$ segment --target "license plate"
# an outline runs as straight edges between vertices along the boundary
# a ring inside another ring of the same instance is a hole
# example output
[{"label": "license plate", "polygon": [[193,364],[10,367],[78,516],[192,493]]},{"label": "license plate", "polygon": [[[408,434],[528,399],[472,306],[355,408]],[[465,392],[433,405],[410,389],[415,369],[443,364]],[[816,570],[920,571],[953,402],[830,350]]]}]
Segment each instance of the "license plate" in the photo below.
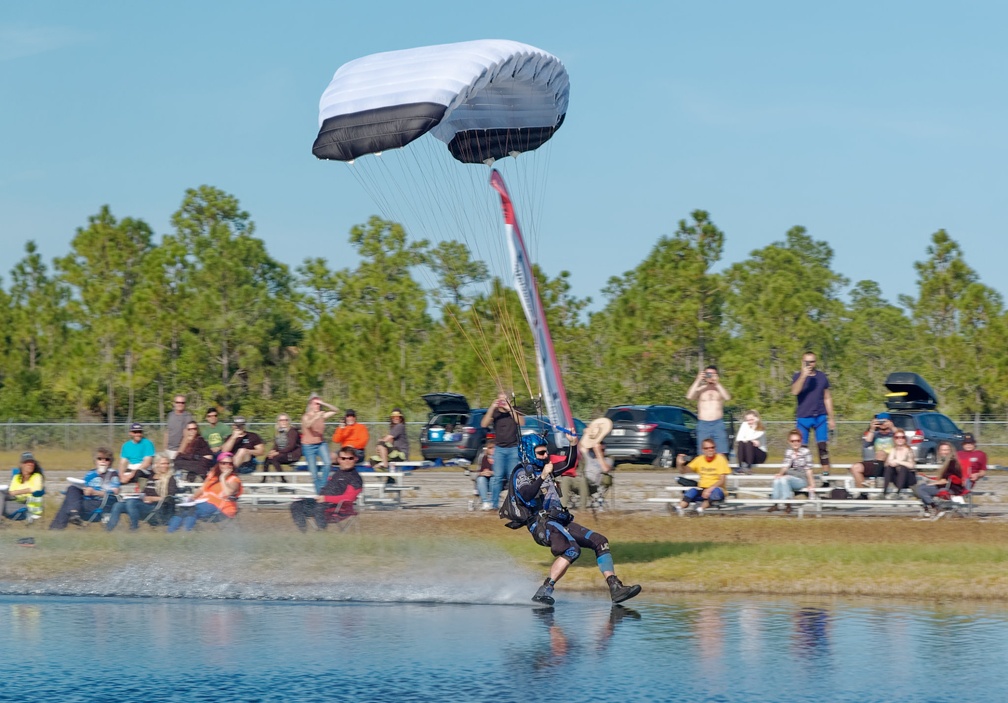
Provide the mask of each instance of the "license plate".
[{"label": "license plate", "polygon": [[625,434],[625,430],[623,429],[616,429],[612,430],[611,434],[615,436],[621,436]]}]

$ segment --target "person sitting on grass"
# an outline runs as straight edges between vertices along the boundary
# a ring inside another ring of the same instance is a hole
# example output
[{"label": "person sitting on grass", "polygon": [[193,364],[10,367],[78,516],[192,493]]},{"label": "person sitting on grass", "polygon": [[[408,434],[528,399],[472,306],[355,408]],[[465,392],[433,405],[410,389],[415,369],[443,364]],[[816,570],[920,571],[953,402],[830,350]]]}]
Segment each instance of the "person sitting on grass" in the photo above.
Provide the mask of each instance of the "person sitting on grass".
[{"label": "person sitting on grass", "polygon": [[[812,456],[808,447],[802,445],[802,434],[797,428],[788,433],[788,447],[785,452],[780,471],[774,476],[773,481],[771,498],[775,500],[791,500],[797,490],[806,490],[811,494],[814,490],[814,479],[812,471]],[[768,512],[774,512],[779,509],[779,505],[775,504],[768,507]],[[792,506],[788,503],[784,509],[785,514],[792,512]]]},{"label": "person sitting on grass", "polygon": [[177,532],[181,526],[187,531],[193,530],[197,521],[218,522],[224,519],[232,519],[238,514],[238,498],[242,492],[242,482],[235,473],[234,455],[229,452],[221,452],[218,456],[217,464],[211,469],[201,487],[194,492],[192,497],[195,505],[185,506],[185,510],[177,512],[169,519],[167,533]]},{"label": "person sitting on grass", "polygon": [[5,490],[0,490],[0,517],[32,521],[41,517],[43,509],[44,483],[44,474],[42,469],[31,452],[25,452],[21,455],[19,466],[13,473],[10,483]]},{"label": "person sitting on grass", "polygon": [[676,512],[681,517],[686,514],[686,509],[693,503],[701,503],[694,511],[699,517],[714,502],[724,501],[725,495],[726,477],[732,472],[724,455],[717,453],[714,439],[706,438],[701,442],[702,454],[687,464],[685,454],[677,454],[676,463],[677,469],[682,473],[686,467],[699,474],[699,480],[696,486],[688,488],[683,494],[682,500],[676,506]]},{"label": "person sitting on grass", "polygon": [[399,408],[395,408],[390,415],[390,421],[389,432],[378,441],[377,448],[377,455],[372,457],[372,463],[375,470],[388,471],[391,461],[407,461],[409,450],[408,438],[406,432],[405,419]]},{"label": "person sitting on grass", "polygon": [[307,532],[307,518],[312,517],[317,529],[324,530],[329,522],[339,522],[356,514],[354,502],[363,489],[362,478],[356,469],[357,453],[351,445],[344,445],[337,454],[338,470],[332,473],[327,482],[316,498],[307,498],[292,502],[290,508],[293,521],[301,532]]},{"label": "person sitting on grass", "polygon": [[[156,455],[154,462],[154,473],[152,479],[148,481],[142,493],[137,497],[127,497],[114,504],[105,530],[110,531],[115,529],[123,512],[128,515],[130,523],[130,530],[137,530],[141,521],[147,520],[153,525],[167,524],[168,520],[174,513],[174,497],[179,490],[172,469],[172,463],[167,452],[161,452]],[[158,515],[151,517],[157,509]]]},{"label": "person sitting on grass", "polygon": [[936,499],[941,491],[947,491],[949,495],[962,495],[965,491],[965,485],[963,470],[953,445],[947,441],[942,441],[937,448],[937,460],[940,464],[941,468],[936,478],[918,482],[914,488],[916,494],[923,504],[925,514],[936,520],[940,518],[945,514],[936,503]]},{"label": "person sitting on grass", "polygon": [[95,468],[87,473],[81,483],[68,486],[63,503],[50,525],[48,529],[64,529],[70,524],[81,526],[92,519],[98,511],[112,508],[112,502],[117,501],[121,483],[118,472],[112,468],[113,452],[101,446],[95,453]]}]

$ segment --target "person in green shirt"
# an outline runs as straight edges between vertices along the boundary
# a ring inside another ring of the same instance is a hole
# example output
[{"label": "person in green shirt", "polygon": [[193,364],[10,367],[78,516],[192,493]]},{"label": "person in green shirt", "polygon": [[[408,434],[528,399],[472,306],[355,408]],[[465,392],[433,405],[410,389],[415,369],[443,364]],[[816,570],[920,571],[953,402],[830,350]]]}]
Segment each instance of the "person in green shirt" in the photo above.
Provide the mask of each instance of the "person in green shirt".
[{"label": "person in green shirt", "polygon": [[216,407],[210,407],[206,413],[206,424],[200,427],[200,433],[206,440],[215,457],[219,453],[224,442],[231,432],[230,428],[226,425],[218,423],[219,415],[218,411]]}]

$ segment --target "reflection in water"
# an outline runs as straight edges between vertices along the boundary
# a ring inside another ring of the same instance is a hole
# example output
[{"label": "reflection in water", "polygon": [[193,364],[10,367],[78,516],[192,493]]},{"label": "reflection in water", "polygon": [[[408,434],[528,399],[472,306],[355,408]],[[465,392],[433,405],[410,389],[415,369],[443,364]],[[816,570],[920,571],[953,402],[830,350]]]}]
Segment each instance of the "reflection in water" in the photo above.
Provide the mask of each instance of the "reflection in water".
[{"label": "reflection in water", "polygon": [[[456,701],[594,700],[647,701],[953,701],[1000,701],[1008,699],[1008,684],[996,665],[972,669],[966,696],[959,683],[944,692],[937,684],[935,665],[951,652],[983,652],[984,661],[999,662],[1008,654],[1008,613],[996,607],[952,608],[824,600],[799,601],[691,597],[665,602],[637,599],[632,609],[589,598],[572,598],[547,611],[520,606],[409,603],[295,603],[98,598],[0,597],[6,637],[0,638],[0,650],[10,662],[25,646],[32,648],[32,676],[8,678],[3,687],[3,699],[93,701],[96,691],[110,700],[136,700],[138,681],[159,681],[154,690],[142,688],[144,701],[193,700],[325,701],[332,700],[403,701],[445,699]],[[87,660],[102,661],[98,668],[83,665]]]}]

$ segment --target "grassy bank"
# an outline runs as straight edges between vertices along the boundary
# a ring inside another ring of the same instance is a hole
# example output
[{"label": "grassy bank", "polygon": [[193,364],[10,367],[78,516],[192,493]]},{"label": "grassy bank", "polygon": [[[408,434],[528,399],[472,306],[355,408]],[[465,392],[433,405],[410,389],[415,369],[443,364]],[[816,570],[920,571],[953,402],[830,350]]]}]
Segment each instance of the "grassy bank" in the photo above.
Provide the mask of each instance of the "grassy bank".
[{"label": "grassy bank", "polygon": [[[625,581],[641,582],[651,594],[692,592],[807,595],[856,595],[953,600],[962,599],[1008,601],[1008,524],[954,520],[908,523],[907,519],[851,518],[784,520],[763,517],[677,520],[662,516],[609,515],[583,523],[609,536],[618,570]],[[357,531],[297,534],[284,513],[243,513],[240,526],[222,530],[209,526],[189,535],[171,535],[145,528],[134,534],[121,528],[110,535],[97,526],[56,531],[14,524],[0,530],[0,556],[6,572],[0,580],[25,585],[47,581],[66,582],[134,565],[163,562],[193,572],[221,569],[230,579],[282,583],[322,583],[334,573],[366,575],[369,579],[408,581],[417,565],[465,579],[467,574],[486,576],[486,569],[516,569],[538,578],[552,562],[548,550],[535,545],[524,531],[507,531],[495,517],[477,514],[439,517],[412,511],[365,514]],[[603,582],[590,554],[583,555],[563,581],[564,590],[601,589]],[[16,546],[18,537],[34,536],[34,548]]]}]

